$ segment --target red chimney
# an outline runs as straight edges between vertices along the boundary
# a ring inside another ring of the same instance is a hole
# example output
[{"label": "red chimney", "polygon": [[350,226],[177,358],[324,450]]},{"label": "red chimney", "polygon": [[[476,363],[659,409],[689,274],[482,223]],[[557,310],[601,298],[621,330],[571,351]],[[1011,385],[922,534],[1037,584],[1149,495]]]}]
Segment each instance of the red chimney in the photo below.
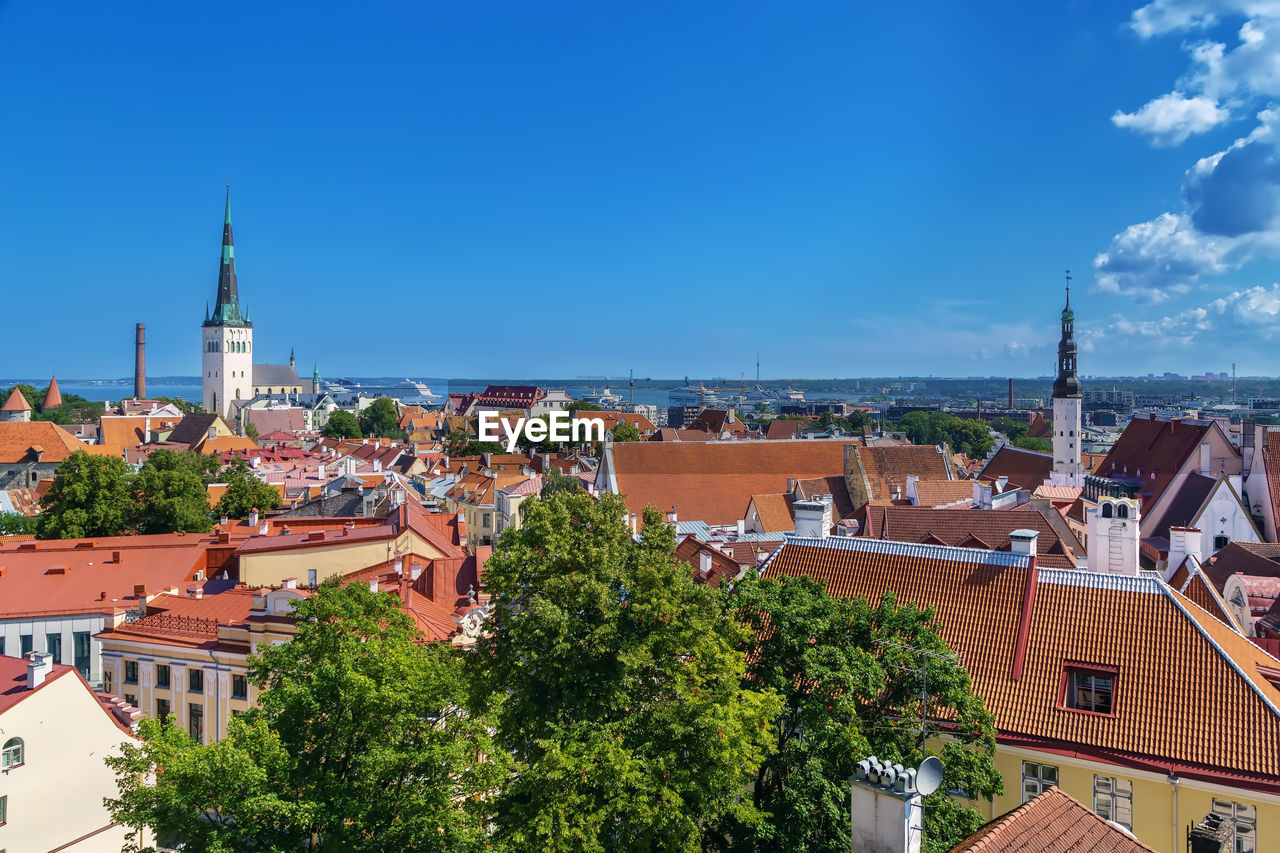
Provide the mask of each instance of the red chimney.
[{"label": "red chimney", "polygon": [[135,362],[134,395],[135,399],[146,399],[145,360],[145,325],[139,322],[136,326],[135,339]]}]

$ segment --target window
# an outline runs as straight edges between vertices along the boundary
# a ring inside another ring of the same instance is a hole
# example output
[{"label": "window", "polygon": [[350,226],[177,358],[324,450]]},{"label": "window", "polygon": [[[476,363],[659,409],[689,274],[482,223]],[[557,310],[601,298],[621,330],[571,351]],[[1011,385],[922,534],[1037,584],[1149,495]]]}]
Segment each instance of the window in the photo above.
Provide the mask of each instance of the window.
[{"label": "window", "polygon": [[25,657],[29,655],[33,650],[33,635],[29,634],[23,634],[19,636],[20,644],[20,656]]},{"label": "window", "polygon": [[90,652],[90,632],[73,632],[73,643],[74,665],[87,680],[90,674],[91,657]]},{"label": "window", "polygon": [[166,689],[170,688],[171,684],[171,671],[170,666],[161,664],[156,666],[156,687]]},{"label": "window", "polygon": [[1088,668],[1069,665],[1064,670],[1065,693],[1062,707],[1069,709],[1109,715],[1113,713],[1116,674],[1115,670]]},{"label": "window", "polygon": [[191,737],[198,743],[203,743],[203,706],[192,702],[189,706],[189,719],[188,730]]},{"label": "window", "polygon": [[169,700],[165,699],[156,699],[156,717],[159,721],[164,722],[169,718],[171,711],[171,705]]},{"label": "window", "polygon": [[189,683],[188,690],[192,693],[203,693],[203,670],[193,668],[189,670]]},{"label": "window", "polygon": [[125,702],[130,705],[137,707],[138,702],[136,694],[126,693],[123,696]]},{"label": "window", "polygon": [[[4,825],[7,821],[7,796],[0,796],[0,825]],[[1,850],[0,853],[4,853]]]},{"label": "window", "polygon": [[59,664],[63,663],[62,656],[62,637],[61,633],[50,633],[46,635],[46,652],[51,655],[54,663]]},{"label": "window", "polygon": [[1257,832],[1257,822],[1256,807],[1217,799],[1215,797],[1212,808],[1214,813],[1223,817],[1232,827],[1234,836],[1232,849],[1237,853],[1254,853],[1257,848],[1256,836]]},{"label": "window", "polygon": [[24,746],[23,742],[20,738],[14,737],[7,740],[4,744],[3,749],[0,753],[0,769],[7,770],[24,764]]},{"label": "window", "polygon": [[1128,830],[1132,830],[1132,784],[1127,780],[1095,775],[1093,779],[1093,788],[1094,810],[1100,817],[1118,824]]},{"label": "window", "polygon": [[129,684],[138,684],[138,665],[137,661],[126,660],[124,663],[124,683]]},{"label": "window", "polygon": [[1214,537],[1214,550],[1217,551],[1226,547],[1230,541],[1229,537],[1225,535],[1218,535]]},{"label": "window", "polygon": [[1049,788],[1058,784],[1058,770],[1056,766],[1024,761],[1022,765],[1022,802],[1025,803]]},{"label": "window", "polygon": [[247,680],[244,675],[232,674],[232,698],[243,699],[247,699]]}]

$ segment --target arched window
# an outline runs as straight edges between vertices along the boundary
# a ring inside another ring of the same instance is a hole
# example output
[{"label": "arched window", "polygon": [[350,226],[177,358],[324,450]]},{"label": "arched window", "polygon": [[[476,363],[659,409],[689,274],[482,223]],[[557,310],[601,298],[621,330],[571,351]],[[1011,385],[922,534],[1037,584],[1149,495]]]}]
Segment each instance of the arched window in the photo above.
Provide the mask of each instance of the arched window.
[{"label": "arched window", "polygon": [[1109,518],[1113,517],[1113,505],[1108,502],[1102,504],[1101,515],[1102,518]]},{"label": "arched window", "polygon": [[1118,504],[1116,507],[1116,518],[1122,519],[1126,519],[1129,517],[1128,506],[1125,504]]},{"label": "arched window", "polygon": [[18,766],[24,763],[24,747],[23,742],[20,738],[14,737],[6,741],[0,754],[0,769],[5,770]]}]

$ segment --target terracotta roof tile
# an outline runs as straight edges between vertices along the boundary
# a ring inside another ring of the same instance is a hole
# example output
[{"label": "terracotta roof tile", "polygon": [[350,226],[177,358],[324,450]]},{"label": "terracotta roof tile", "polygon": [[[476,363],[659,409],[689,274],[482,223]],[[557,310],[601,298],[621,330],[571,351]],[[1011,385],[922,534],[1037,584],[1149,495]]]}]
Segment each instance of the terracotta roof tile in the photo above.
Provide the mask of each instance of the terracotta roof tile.
[{"label": "terracotta roof tile", "polygon": [[1010,533],[1016,530],[1028,529],[1037,531],[1037,555],[1040,566],[1071,569],[1076,567],[1075,555],[1063,542],[1049,520],[1041,511],[1025,507],[996,512],[985,510],[953,510],[906,506],[869,506],[862,536],[904,542],[924,542],[932,539],[937,544],[1006,550],[1010,548]]},{"label": "terracotta roof tile", "polygon": [[[862,469],[866,483],[870,488],[869,501],[887,501],[905,498],[908,476],[916,476],[923,480],[952,480],[947,454],[932,445],[910,445],[875,447],[854,446],[853,452]],[[855,504],[859,504],[858,495],[852,495]]]},{"label": "terracotta roof tile", "polygon": [[759,523],[763,532],[782,532],[793,531],[795,527],[791,496],[786,494],[753,495],[752,500],[759,518]]},{"label": "terracotta roof tile", "polygon": [[760,442],[747,441],[715,443],[663,442],[630,442],[611,446],[618,486],[630,512],[641,515],[647,505],[667,513],[674,507],[681,520],[701,520],[713,525],[728,525],[744,517],[752,495],[785,492],[788,478],[810,478],[842,474],[845,443],[837,441]]},{"label": "terracotta roof tile", "polygon": [[44,462],[62,462],[76,450],[85,450],[88,446],[57,425],[46,421],[27,422],[0,422],[0,464],[14,464],[38,459]]},{"label": "terracotta roof tile", "polygon": [[969,480],[919,480],[915,486],[919,506],[925,507],[948,508],[971,505],[973,497],[973,482]]},{"label": "terracotta roof tile", "polygon": [[978,477],[985,481],[994,481],[1002,476],[1008,477],[1009,483],[1014,486],[1033,490],[1043,484],[1049,477],[1052,470],[1052,455],[1023,449],[1006,444],[1001,447],[981,471]]},{"label": "terracotta roof tile", "polygon": [[[1280,791],[1280,689],[1268,680],[1280,662],[1150,573],[1134,577],[1109,576],[1075,570],[1030,569],[1027,558],[1008,554],[840,537],[823,540],[789,540],[770,559],[761,573],[766,577],[809,575],[823,583],[832,594],[876,600],[891,590],[899,601],[935,609],[940,635],[957,652],[996,721],[999,738],[1004,742],[1058,745],[1103,760],[1263,790]],[[1063,668],[1071,662],[1116,668],[1115,715],[1089,714],[1058,706]]]},{"label": "terracotta roof tile", "polygon": [[949,853],[993,853],[1016,850],[1022,853],[1078,853],[1082,851],[1103,851],[1107,853],[1155,853],[1154,848],[1149,847],[1097,815],[1088,808],[1056,787],[1051,787],[1018,808],[995,819],[953,848]]},{"label": "terracotta roof tile", "polygon": [[5,402],[0,408],[0,411],[31,411],[32,408],[19,388],[16,384]]},{"label": "terracotta roof tile", "polygon": [[801,421],[789,420],[772,420],[768,425],[765,434],[766,440],[778,440],[797,439],[800,427],[805,424]]},{"label": "terracotta roof tile", "polygon": [[1277,523],[1275,529],[1280,530],[1280,432],[1266,432],[1265,437],[1265,443],[1262,450],[1266,478],[1270,492],[1273,518]]},{"label": "terracotta roof tile", "polygon": [[[1111,479],[1140,481],[1137,472],[1141,471],[1140,484],[1144,515],[1151,511],[1184,465],[1213,428],[1212,422],[1154,417],[1134,417],[1094,473]],[[1238,469],[1226,473],[1241,473]]]}]

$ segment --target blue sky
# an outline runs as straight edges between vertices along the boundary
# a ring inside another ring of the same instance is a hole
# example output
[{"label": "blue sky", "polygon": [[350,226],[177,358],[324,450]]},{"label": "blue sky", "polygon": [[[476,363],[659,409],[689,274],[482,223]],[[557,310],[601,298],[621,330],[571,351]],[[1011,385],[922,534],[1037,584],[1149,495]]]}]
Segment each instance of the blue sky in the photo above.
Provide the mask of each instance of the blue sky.
[{"label": "blue sky", "polygon": [[215,291],[223,184],[232,182],[240,285],[262,360],[318,360],[322,373],[469,376],[621,374],[750,376],[758,350],[765,377],[886,375],[1041,375],[1051,371],[1065,268],[1073,269],[1084,374],[1226,371],[1280,374],[1271,336],[1280,308],[1280,164],[1270,103],[1280,97],[1280,10],[1259,2],[914,3],[770,2],[279,4],[0,3],[0,246],[7,313],[3,375],[122,376],[131,373],[133,323],[147,323],[151,375],[199,372],[198,324]]}]

